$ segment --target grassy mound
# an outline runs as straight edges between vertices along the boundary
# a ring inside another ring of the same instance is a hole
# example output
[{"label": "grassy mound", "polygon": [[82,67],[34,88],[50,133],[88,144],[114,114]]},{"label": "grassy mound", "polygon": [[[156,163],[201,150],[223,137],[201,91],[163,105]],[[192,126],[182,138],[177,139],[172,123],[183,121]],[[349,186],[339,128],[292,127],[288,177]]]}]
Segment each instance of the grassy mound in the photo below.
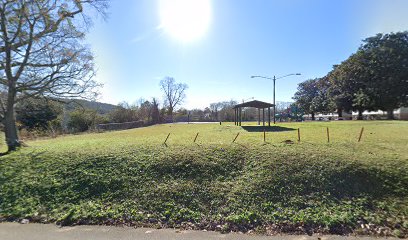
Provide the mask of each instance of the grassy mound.
[{"label": "grassy mound", "polygon": [[[0,163],[0,216],[4,221],[28,218],[34,221],[57,222],[62,225],[81,224],[123,224],[169,227],[178,226],[199,229],[246,231],[252,229],[265,233],[284,232],[306,232],[349,233],[353,231],[369,234],[408,236],[408,163],[404,155],[393,155],[383,149],[367,150],[367,146],[360,146],[350,142],[343,142],[335,145],[307,143],[289,145],[283,143],[255,144],[204,144],[200,146],[191,144],[180,144],[168,147],[145,144],[111,144],[111,148],[101,147],[94,151],[84,147],[58,148],[52,144],[42,148],[31,147],[1,158]],[[80,146],[90,146],[88,141]]]}]

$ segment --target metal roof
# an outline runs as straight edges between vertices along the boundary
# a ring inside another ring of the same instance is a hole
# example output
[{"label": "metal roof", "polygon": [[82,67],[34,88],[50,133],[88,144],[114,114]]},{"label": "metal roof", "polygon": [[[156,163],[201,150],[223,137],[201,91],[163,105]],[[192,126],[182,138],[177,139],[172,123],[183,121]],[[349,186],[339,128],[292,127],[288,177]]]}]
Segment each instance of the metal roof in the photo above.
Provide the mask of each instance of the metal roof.
[{"label": "metal roof", "polygon": [[254,101],[244,102],[245,103],[235,105],[233,108],[251,107],[258,108],[267,108],[272,107],[275,105],[273,104],[256,100],[252,100]]}]

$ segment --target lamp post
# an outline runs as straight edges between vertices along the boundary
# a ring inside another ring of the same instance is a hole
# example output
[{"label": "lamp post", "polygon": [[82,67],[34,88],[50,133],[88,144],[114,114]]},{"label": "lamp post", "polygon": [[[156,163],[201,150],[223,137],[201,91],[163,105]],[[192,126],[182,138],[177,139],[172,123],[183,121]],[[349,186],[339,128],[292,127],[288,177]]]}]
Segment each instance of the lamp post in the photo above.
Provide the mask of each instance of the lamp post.
[{"label": "lamp post", "polygon": [[275,85],[275,83],[277,79],[279,79],[294,75],[302,75],[299,73],[291,73],[293,74],[288,74],[283,76],[277,77],[274,74],[273,78],[264,76],[251,76],[251,78],[262,78],[266,79],[273,80],[273,111],[273,123],[276,124],[276,116],[275,118],[276,112],[275,94],[276,90]]}]

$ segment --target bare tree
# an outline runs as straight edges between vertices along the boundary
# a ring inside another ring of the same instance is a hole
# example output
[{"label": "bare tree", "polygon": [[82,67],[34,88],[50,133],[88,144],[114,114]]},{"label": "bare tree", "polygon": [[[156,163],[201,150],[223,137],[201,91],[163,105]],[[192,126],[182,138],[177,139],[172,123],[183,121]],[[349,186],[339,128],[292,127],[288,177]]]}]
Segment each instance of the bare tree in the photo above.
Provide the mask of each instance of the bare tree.
[{"label": "bare tree", "polygon": [[237,104],[239,104],[236,101],[232,100],[228,101],[227,101],[212,103],[211,102],[210,107],[212,118],[212,120],[221,121],[231,121],[233,120],[234,112],[233,107]]},{"label": "bare tree", "polygon": [[218,112],[223,108],[223,104],[220,102],[216,102],[218,103],[212,103],[211,102],[210,107],[212,118],[213,121],[217,121],[221,120],[219,118]]},{"label": "bare tree", "polygon": [[183,83],[176,83],[174,79],[174,78],[169,77],[165,77],[164,79],[160,81],[160,85],[162,92],[163,90],[165,100],[164,102],[167,107],[169,117],[170,115],[172,120],[173,118],[173,113],[174,109],[178,106],[184,101],[185,97],[185,91],[188,87],[188,85]]},{"label": "bare tree", "polygon": [[151,111],[152,119],[152,124],[156,124],[160,122],[160,117],[159,104],[156,98],[152,98],[152,113]]},{"label": "bare tree", "polygon": [[15,121],[15,111],[14,107],[16,103],[30,97],[37,96],[62,98],[79,97],[91,98],[93,90],[99,85],[93,80],[94,72],[94,66],[93,57],[88,47],[83,43],[83,39],[92,21],[84,14],[84,8],[92,9],[102,13],[107,8],[108,0],[1,0],[0,5],[0,117],[4,125],[6,140],[9,151],[15,150],[20,144]]}]

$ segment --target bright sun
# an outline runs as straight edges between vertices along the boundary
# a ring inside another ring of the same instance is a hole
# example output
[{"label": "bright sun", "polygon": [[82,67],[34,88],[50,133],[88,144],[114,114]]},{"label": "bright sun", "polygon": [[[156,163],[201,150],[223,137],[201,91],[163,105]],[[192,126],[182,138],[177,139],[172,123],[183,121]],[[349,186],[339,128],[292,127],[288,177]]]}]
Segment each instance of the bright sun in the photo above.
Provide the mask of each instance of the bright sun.
[{"label": "bright sun", "polygon": [[211,0],[160,0],[160,9],[161,27],[172,36],[184,42],[189,42],[197,39],[203,36],[206,32],[209,26],[211,19]]}]

